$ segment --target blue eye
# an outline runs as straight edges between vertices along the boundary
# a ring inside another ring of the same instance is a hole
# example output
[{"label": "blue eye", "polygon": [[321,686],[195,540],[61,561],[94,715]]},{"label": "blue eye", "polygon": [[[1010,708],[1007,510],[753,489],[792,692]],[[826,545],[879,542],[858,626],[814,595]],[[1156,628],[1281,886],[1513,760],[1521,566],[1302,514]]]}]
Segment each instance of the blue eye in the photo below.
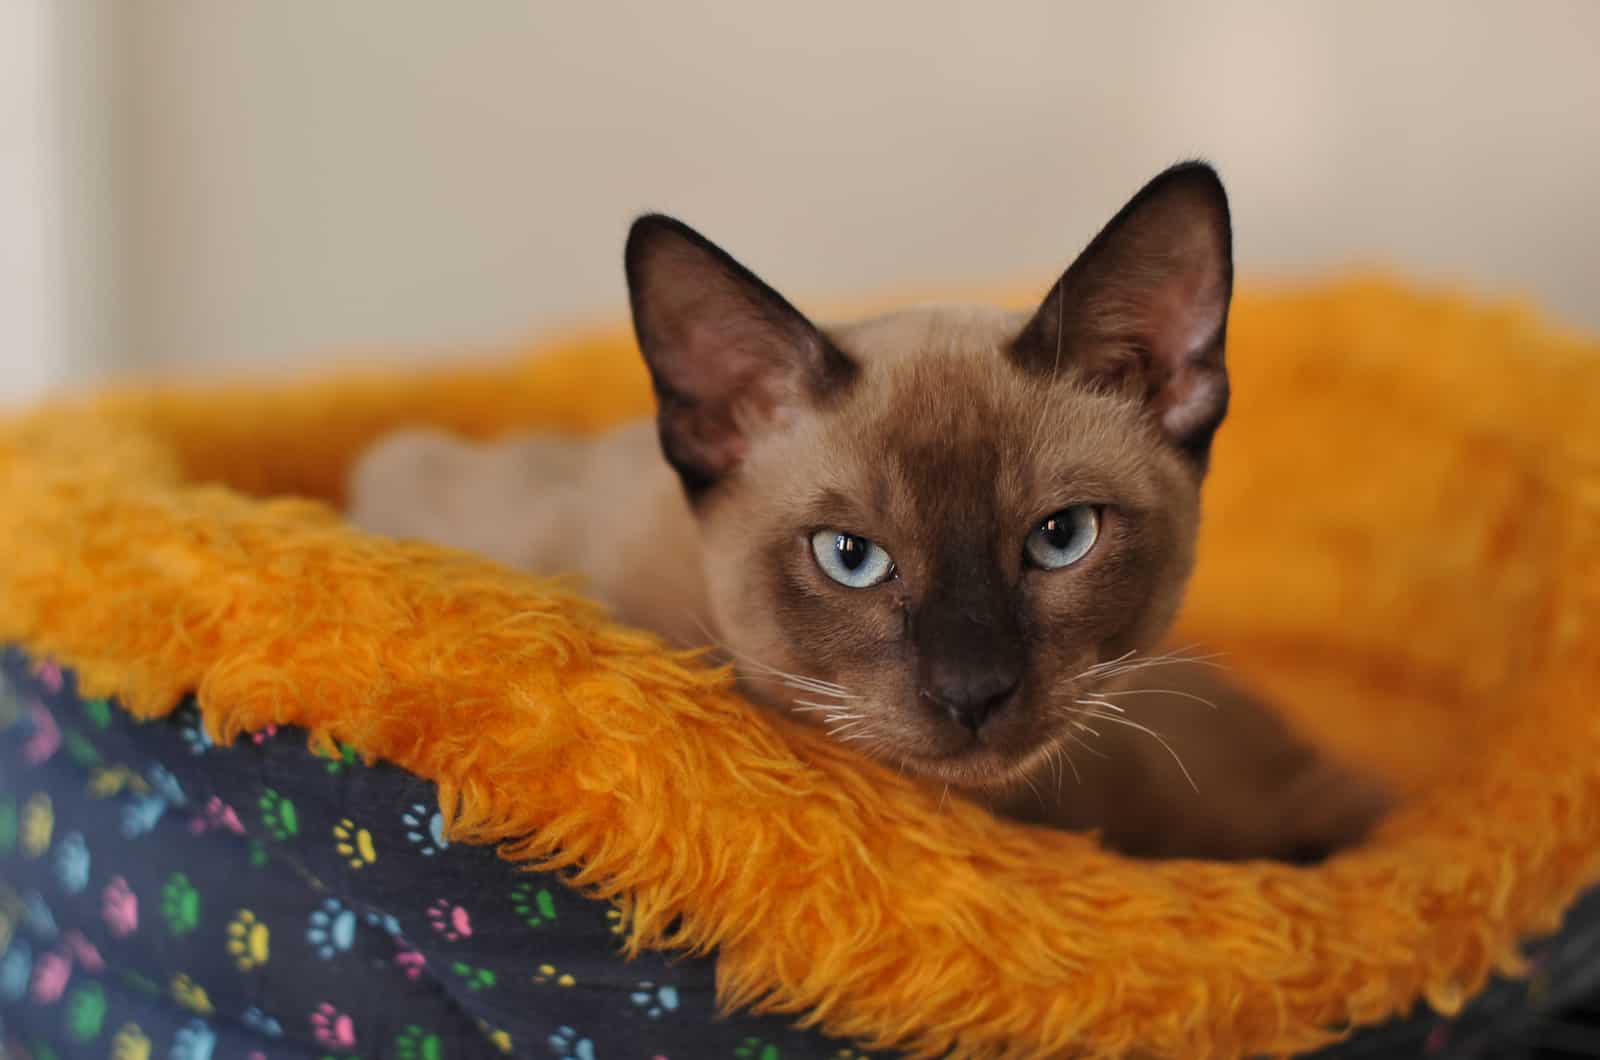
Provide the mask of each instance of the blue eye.
[{"label": "blue eye", "polygon": [[1075,505],[1055,513],[1047,518],[1029,534],[1024,545],[1028,560],[1038,567],[1047,570],[1064,568],[1080,560],[1092,549],[1098,537],[1100,526],[1100,512],[1093,505]]},{"label": "blue eye", "polygon": [[835,581],[850,588],[867,588],[883,582],[894,572],[893,560],[884,549],[864,537],[835,529],[826,529],[814,533],[810,539],[813,556],[821,570]]}]

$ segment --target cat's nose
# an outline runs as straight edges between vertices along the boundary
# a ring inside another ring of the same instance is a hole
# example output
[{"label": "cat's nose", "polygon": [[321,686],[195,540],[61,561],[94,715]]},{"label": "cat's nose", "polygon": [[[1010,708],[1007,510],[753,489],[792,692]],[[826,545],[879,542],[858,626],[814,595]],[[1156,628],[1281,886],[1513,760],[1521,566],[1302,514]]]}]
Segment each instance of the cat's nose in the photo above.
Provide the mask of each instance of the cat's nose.
[{"label": "cat's nose", "polygon": [[1020,671],[1006,666],[992,666],[979,668],[961,667],[944,667],[937,665],[929,667],[924,692],[950,719],[976,734],[983,725],[1000,710],[1016,691],[1020,681]]}]

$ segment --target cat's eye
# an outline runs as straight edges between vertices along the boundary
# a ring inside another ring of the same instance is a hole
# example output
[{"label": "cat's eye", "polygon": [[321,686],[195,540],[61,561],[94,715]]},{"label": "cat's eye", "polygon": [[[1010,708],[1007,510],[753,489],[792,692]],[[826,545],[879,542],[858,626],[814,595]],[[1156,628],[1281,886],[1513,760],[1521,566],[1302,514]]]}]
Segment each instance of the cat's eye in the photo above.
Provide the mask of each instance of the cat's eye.
[{"label": "cat's eye", "polygon": [[894,563],[888,553],[874,542],[855,534],[835,529],[827,529],[815,532],[810,539],[812,553],[819,567],[834,581],[851,588],[868,588],[884,581],[894,572]]},{"label": "cat's eye", "polygon": [[1099,535],[1100,525],[1100,511],[1094,505],[1075,505],[1053,514],[1041,522],[1028,536],[1025,542],[1025,553],[1030,562],[1041,569],[1054,570],[1066,567],[1082,559],[1093,547]]}]

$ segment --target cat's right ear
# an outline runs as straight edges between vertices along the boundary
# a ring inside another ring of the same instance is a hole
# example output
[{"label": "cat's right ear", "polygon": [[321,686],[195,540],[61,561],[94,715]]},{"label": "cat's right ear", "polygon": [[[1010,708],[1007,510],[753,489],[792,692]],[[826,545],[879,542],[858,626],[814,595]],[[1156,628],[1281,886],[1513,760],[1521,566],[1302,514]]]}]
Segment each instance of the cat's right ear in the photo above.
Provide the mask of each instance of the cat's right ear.
[{"label": "cat's right ear", "polygon": [[664,455],[678,473],[692,498],[701,494],[735,470],[756,438],[829,399],[856,375],[856,365],[790,303],[733,258],[682,222],[654,213],[635,220],[626,242],[625,263],[635,334],[650,371],[658,405],[658,425]]}]

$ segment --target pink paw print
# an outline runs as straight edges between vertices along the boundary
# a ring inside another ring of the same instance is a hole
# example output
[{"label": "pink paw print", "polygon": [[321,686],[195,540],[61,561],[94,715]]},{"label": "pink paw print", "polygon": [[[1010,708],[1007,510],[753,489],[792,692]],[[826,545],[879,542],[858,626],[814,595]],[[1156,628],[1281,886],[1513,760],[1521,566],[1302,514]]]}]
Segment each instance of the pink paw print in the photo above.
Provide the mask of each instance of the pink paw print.
[{"label": "pink paw print", "polygon": [[102,898],[102,916],[112,936],[116,938],[124,938],[135,932],[138,926],[138,899],[123,877],[119,876],[112,879],[104,890]]},{"label": "pink paw print", "polygon": [[63,685],[63,673],[60,665],[52,661],[40,661],[34,665],[34,675],[49,693],[55,694],[61,692]]},{"label": "pink paw print", "polygon": [[263,744],[274,736],[277,730],[278,726],[274,724],[269,724],[264,728],[251,734],[251,739],[254,744],[259,746]]},{"label": "pink paw print", "polygon": [[200,814],[191,820],[190,829],[192,834],[198,835],[210,830],[220,828],[238,835],[244,835],[244,830],[235,810],[213,795],[207,802]]},{"label": "pink paw print", "polygon": [[54,755],[61,745],[61,738],[59,730],[50,711],[41,704],[36,702],[31,707],[32,734],[22,748],[23,759],[29,766],[38,766]]},{"label": "pink paw print", "polygon": [[59,951],[53,951],[39,958],[34,968],[30,993],[33,1000],[39,1004],[53,1004],[61,998],[71,976],[72,967],[70,955]]},{"label": "pink paw print", "polygon": [[320,1044],[340,1049],[348,1049],[355,1045],[356,1039],[351,1018],[346,1014],[340,1012],[328,1003],[323,1003],[309,1016],[315,1038]]},{"label": "pink paw print", "polygon": [[469,913],[463,908],[442,898],[432,903],[427,912],[427,917],[434,930],[452,942],[471,937],[473,933]]},{"label": "pink paw print", "polygon": [[75,930],[67,933],[64,940],[70,959],[74,959],[87,972],[97,975],[103,972],[105,968],[104,961],[98,949],[79,932]]},{"label": "pink paw print", "polygon": [[406,947],[401,947],[396,954],[395,962],[409,980],[416,980],[420,978],[426,967],[426,957],[417,950]]}]

